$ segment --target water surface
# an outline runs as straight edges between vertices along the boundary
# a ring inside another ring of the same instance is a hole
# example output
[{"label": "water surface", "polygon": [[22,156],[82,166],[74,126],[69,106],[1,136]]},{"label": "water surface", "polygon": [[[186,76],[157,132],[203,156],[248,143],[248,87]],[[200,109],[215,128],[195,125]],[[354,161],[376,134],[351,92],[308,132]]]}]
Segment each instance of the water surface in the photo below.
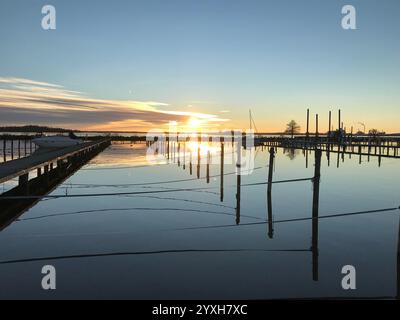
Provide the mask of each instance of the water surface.
[{"label": "water surface", "polygon": [[[234,163],[225,160],[224,170],[223,199],[221,203],[220,164],[210,164],[208,184],[206,165],[207,153],[201,155],[200,176],[198,180],[194,154],[191,176],[188,160],[189,152],[185,156],[185,168],[183,168],[183,156],[167,159],[156,165],[149,165],[146,160],[146,144],[113,144],[51,193],[53,195],[104,194],[97,197],[89,197],[44,199],[0,232],[0,258],[2,262],[27,259],[31,261],[0,264],[0,298],[122,298],[145,299],[246,299],[340,297],[395,297],[397,288],[397,260],[399,225],[399,210],[386,211],[321,219],[317,220],[318,234],[313,233],[313,220],[279,222],[299,218],[312,218],[313,180],[277,184],[273,184],[271,203],[273,223],[269,225],[267,191],[266,181],[268,173],[269,152],[265,149],[253,150],[255,157],[255,168],[253,174],[240,176],[240,217],[237,208],[238,181]],[[400,178],[399,161],[395,159],[383,159],[379,167],[377,157],[363,158],[360,165],[358,156],[340,158],[338,169],[335,154],[331,154],[330,165],[324,152],[322,157],[319,208],[319,217],[336,214],[395,208],[400,206],[397,184]],[[309,152],[306,168],[306,154],[301,150],[285,150],[278,148],[274,164],[274,181],[314,177],[314,152]],[[47,264],[55,265],[57,272],[57,288],[54,292],[41,290],[41,267]],[[341,286],[343,265],[354,265],[357,271],[357,291],[344,291]],[[227,142],[225,152],[228,156],[233,152]],[[212,157],[219,158],[218,144]]]}]

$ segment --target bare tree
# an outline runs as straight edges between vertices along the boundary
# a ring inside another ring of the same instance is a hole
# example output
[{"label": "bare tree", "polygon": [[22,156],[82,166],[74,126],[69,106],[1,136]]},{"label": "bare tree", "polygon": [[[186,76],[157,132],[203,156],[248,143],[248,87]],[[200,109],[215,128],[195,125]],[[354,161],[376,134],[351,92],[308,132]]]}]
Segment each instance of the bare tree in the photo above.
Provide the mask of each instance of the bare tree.
[{"label": "bare tree", "polygon": [[369,135],[374,135],[372,136],[381,135],[385,135],[385,132],[381,131],[380,131],[377,129],[372,129],[370,130],[369,131]]},{"label": "bare tree", "polygon": [[300,132],[300,126],[295,122],[297,121],[291,120],[286,126],[286,128],[285,133],[286,133],[290,134],[293,139],[294,135],[295,134]]}]

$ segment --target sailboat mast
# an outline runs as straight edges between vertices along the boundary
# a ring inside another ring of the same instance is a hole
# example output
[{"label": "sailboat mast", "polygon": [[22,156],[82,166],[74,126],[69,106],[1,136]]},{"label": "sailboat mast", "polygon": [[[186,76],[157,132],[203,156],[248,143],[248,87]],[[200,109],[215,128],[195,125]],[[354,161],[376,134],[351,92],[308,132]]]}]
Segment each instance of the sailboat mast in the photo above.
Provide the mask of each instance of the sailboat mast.
[{"label": "sailboat mast", "polygon": [[252,120],[251,109],[249,109],[249,118],[250,126],[250,130],[252,130]]}]

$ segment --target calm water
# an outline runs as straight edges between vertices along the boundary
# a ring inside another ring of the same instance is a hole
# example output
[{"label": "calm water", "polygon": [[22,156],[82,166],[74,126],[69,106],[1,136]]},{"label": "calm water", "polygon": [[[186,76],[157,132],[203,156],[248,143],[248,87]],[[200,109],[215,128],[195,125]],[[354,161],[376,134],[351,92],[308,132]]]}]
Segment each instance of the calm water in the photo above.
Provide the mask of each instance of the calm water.
[{"label": "calm water", "polygon": [[[200,179],[196,178],[197,168],[194,163],[191,176],[188,163],[178,166],[176,159],[149,166],[146,161],[146,146],[142,144],[114,144],[53,191],[52,195],[132,193],[147,191],[167,191],[171,192],[116,195],[110,196],[48,199],[40,202],[0,232],[0,262],[24,259],[34,260],[0,265],[0,298],[86,298],[183,299],[199,298],[244,299],[329,297],[395,297],[397,288],[397,259],[399,224],[399,210],[379,212],[322,219],[318,219],[318,261],[313,257],[312,242],[312,220],[278,222],[282,220],[311,217],[313,190],[312,181],[273,184],[272,191],[273,235],[268,224],[268,204],[265,184],[247,185],[267,181],[269,153],[265,150],[255,149],[255,171],[241,177],[240,200],[240,223],[237,213],[237,178],[234,164],[224,163],[224,200],[220,201],[220,164],[210,165],[210,182],[206,178],[205,153],[200,168]],[[319,216],[399,207],[400,161],[393,159],[383,159],[380,168],[377,157],[363,158],[360,165],[358,156],[345,156],[336,167],[336,154],[331,154],[330,167],[324,152],[322,159],[319,210]],[[314,173],[314,153],[308,153],[308,169],[303,151],[289,152],[278,148],[274,168],[274,181],[281,180],[312,177]],[[49,292],[41,289],[41,267],[47,264],[55,265],[57,272],[57,290]],[[347,292],[341,288],[341,268],[345,265],[354,265],[357,271],[357,290]],[[12,182],[0,187],[6,190],[13,186]],[[228,158],[231,151],[228,143],[225,150]]]}]

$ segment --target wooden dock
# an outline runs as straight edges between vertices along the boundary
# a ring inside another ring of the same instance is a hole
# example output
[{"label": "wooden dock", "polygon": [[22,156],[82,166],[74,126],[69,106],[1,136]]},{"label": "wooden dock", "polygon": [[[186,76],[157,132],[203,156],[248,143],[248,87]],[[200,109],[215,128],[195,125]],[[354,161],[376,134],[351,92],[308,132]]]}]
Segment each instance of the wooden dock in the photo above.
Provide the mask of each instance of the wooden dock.
[{"label": "wooden dock", "polygon": [[[85,143],[77,146],[46,152],[37,152],[29,157],[7,162],[0,165],[0,181],[4,182],[19,176],[19,182],[17,186],[10,190],[0,194],[0,231],[7,227],[27,210],[36,204],[39,200],[37,197],[13,200],[6,197],[21,196],[41,196],[50,193],[61,183],[67,179],[94,157],[110,145],[111,141],[102,139],[101,141]],[[36,177],[29,180],[29,173],[37,169]]]},{"label": "wooden dock", "polygon": [[110,144],[110,139],[103,139],[105,140],[84,143],[79,145],[61,149],[43,151],[39,150],[30,156],[23,158],[6,162],[0,164],[0,183],[3,183],[17,177],[21,178],[20,181],[29,178],[29,172],[37,169],[38,175],[41,175],[43,169],[45,173],[52,169],[54,164],[60,165],[62,161],[66,161],[79,160],[79,158],[86,154]]}]

